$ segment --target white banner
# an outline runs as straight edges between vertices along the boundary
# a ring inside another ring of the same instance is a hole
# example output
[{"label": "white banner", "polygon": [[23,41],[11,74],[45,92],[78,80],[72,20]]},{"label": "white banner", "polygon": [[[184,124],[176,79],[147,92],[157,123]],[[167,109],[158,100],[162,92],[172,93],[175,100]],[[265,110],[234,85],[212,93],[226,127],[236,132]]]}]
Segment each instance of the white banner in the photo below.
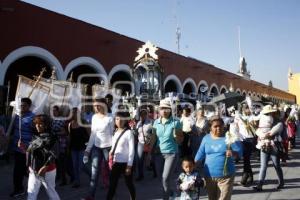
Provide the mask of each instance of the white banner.
[{"label": "white banner", "polygon": [[48,103],[48,99],[50,92],[50,88],[40,83],[36,83],[35,81],[28,78],[20,75],[16,92],[15,101],[15,112],[19,114],[20,108],[20,99],[26,97],[30,98],[32,100],[32,104],[31,109],[35,114],[40,114],[45,112],[46,107]]}]

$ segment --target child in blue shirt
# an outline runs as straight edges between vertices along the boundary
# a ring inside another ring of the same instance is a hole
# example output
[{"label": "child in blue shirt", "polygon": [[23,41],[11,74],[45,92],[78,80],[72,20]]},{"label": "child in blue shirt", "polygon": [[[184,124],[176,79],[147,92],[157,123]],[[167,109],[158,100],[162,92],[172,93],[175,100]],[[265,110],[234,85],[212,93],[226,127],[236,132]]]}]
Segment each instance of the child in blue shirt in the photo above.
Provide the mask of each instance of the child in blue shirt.
[{"label": "child in blue shirt", "polygon": [[181,200],[194,200],[199,199],[200,191],[200,187],[203,187],[203,183],[204,183],[200,176],[199,172],[195,171],[195,163],[193,158],[191,157],[184,157],[182,163],[182,167],[183,171],[179,176],[177,180],[177,187],[180,192],[181,192],[180,199]]}]

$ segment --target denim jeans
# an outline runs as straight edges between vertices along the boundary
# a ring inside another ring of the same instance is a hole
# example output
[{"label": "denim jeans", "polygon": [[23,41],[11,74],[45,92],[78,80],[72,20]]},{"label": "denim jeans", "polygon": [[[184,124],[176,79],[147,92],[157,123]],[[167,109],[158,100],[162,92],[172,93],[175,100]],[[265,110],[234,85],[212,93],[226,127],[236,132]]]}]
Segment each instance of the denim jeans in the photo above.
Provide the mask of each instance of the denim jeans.
[{"label": "denim jeans", "polygon": [[99,175],[101,167],[102,161],[104,161],[107,168],[108,170],[108,157],[110,149],[110,147],[106,148],[103,148],[93,147],[91,158],[91,167],[92,165],[90,184],[90,189],[89,194],[91,197],[95,197],[96,190],[98,183]]},{"label": "denim jeans", "polygon": [[263,184],[265,179],[267,168],[268,162],[271,157],[271,159],[272,161],[278,177],[279,184],[284,184],[283,175],[282,169],[280,165],[280,160],[278,154],[273,150],[269,153],[267,153],[261,150],[260,161],[261,166],[260,167],[259,180],[260,184]]},{"label": "denim jeans", "polygon": [[[144,144],[138,143],[136,147],[135,160],[135,168],[137,171],[137,177],[144,177],[145,165],[146,162],[148,161],[150,162],[150,166],[148,166],[152,169],[153,175],[153,177],[156,177],[157,175],[157,173],[155,165],[155,154],[152,152],[144,152]],[[147,159],[148,154],[150,157],[151,155],[151,159],[145,161],[145,159]]]},{"label": "denim jeans", "polygon": [[156,166],[158,167],[158,172],[161,172],[162,170],[162,177],[163,195],[163,199],[169,199],[169,198],[171,194],[171,186],[172,176],[176,167],[178,158],[178,154],[176,153],[171,153],[167,154],[161,153],[163,154],[159,154],[155,155]]},{"label": "denim jeans", "polygon": [[83,158],[84,152],[83,150],[79,151],[81,150],[72,150],[71,152],[72,156],[72,160],[73,168],[74,179],[75,183],[81,184],[80,183],[80,174],[83,164]]}]

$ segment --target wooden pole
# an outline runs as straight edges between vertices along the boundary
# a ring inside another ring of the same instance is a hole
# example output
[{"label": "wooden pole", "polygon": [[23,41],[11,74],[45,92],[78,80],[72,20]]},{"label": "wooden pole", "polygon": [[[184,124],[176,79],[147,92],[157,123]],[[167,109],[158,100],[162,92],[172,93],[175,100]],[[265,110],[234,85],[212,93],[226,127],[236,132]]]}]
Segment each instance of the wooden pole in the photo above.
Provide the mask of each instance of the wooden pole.
[{"label": "wooden pole", "polygon": [[43,69],[42,67],[42,72],[41,70],[40,74],[34,84],[33,87],[28,96],[28,98],[30,98],[37,85],[41,79],[43,75],[46,70],[45,66]]}]

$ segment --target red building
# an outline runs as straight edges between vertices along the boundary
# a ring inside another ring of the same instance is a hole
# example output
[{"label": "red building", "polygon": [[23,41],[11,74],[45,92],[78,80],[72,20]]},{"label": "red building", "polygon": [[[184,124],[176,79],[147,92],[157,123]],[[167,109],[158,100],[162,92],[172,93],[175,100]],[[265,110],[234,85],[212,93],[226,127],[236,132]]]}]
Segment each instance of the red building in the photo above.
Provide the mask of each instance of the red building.
[{"label": "red building", "polygon": [[[76,81],[80,74],[87,73],[103,74],[111,84],[119,80],[132,80],[132,74],[131,67],[136,56],[136,50],[145,43],[100,27],[47,10],[27,3],[14,0],[2,0],[0,3],[0,21],[2,28],[0,39],[1,48],[0,49],[0,85],[6,86],[9,80],[12,88],[15,88],[17,83],[17,74],[21,74],[29,77],[33,75],[38,75],[42,67],[47,67],[46,77],[50,77],[52,66],[55,66],[58,79],[65,80],[69,77],[72,71]],[[164,80],[163,84],[165,92],[190,93],[194,93],[198,94],[201,86],[208,86],[208,94],[218,94],[227,91],[232,83],[234,90],[243,94],[247,94],[260,97],[265,96],[276,102],[284,101],[294,103],[296,97],[289,93],[252,80],[248,80],[240,76],[221,69],[215,66],[189,57],[185,57],[163,49],[158,49],[159,65],[164,69]],[[92,84],[99,82],[98,78],[82,80]]]}]

